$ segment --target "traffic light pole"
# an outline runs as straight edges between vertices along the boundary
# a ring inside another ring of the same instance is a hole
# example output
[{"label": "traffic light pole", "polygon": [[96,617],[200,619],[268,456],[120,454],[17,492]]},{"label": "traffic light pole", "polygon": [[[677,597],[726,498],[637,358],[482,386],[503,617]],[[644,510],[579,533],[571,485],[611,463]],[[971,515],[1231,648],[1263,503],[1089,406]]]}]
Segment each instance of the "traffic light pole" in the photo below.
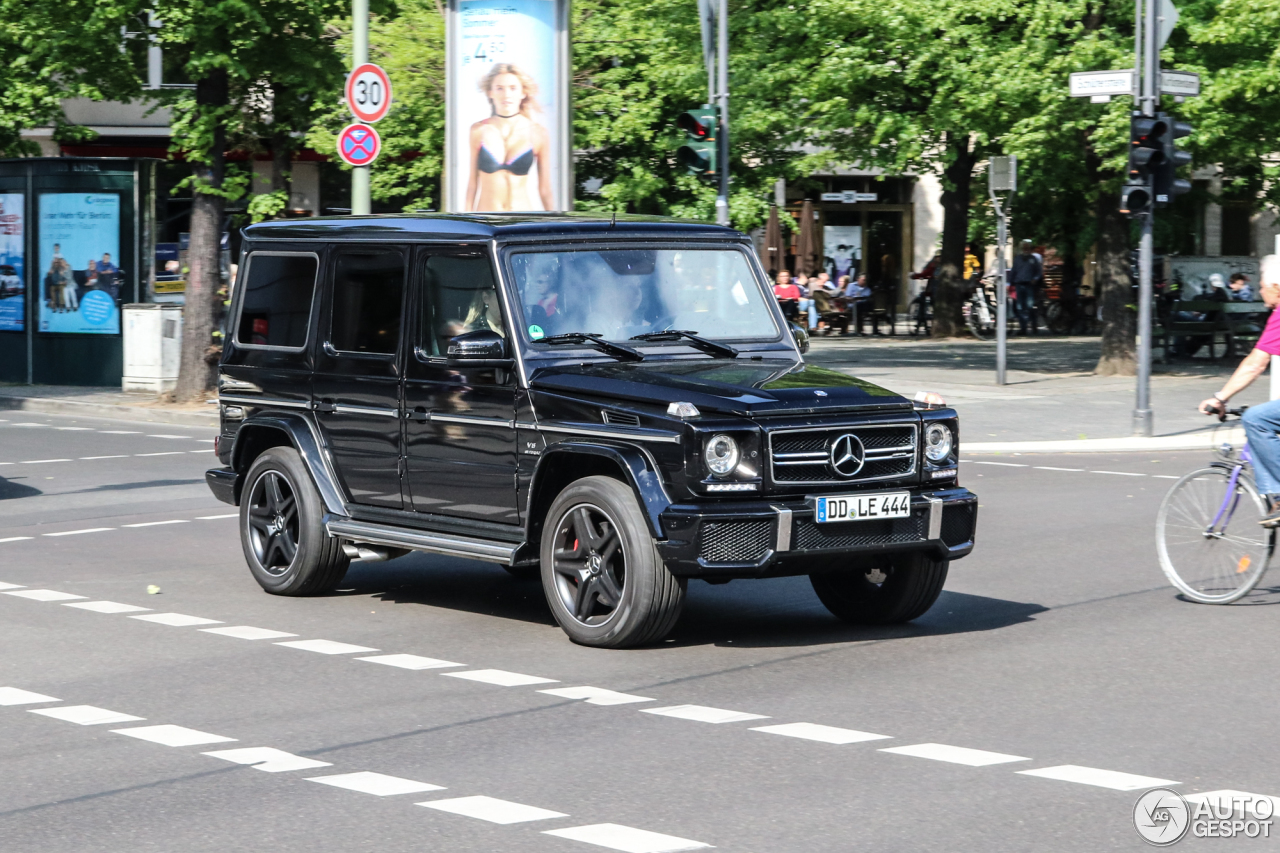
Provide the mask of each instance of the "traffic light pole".
[{"label": "traffic light pole", "polygon": [[[1151,344],[1153,288],[1152,276],[1154,203],[1141,217],[1142,229],[1139,250],[1139,282],[1137,332],[1137,376],[1135,406],[1133,414],[1133,434],[1137,436],[1153,436],[1153,416],[1150,402]],[[1143,0],[1137,0],[1138,24],[1137,30],[1141,35],[1140,49],[1135,38],[1135,65],[1141,72],[1141,86],[1140,109],[1144,115],[1154,117],[1158,111],[1159,89],[1159,55],[1157,45],[1157,9],[1161,0],[1145,0],[1145,17]]]},{"label": "traffic light pole", "polygon": [[729,103],[728,58],[729,45],[728,30],[729,25],[727,0],[719,0],[717,43],[718,92],[720,124],[717,141],[719,149],[719,188],[716,201],[716,223],[727,227],[730,223],[728,202],[729,192]]},{"label": "traffic light pole", "polygon": [[[369,11],[368,0],[352,0],[352,69],[356,68],[368,62],[368,43]],[[366,166],[352,167],[351,200],[351,213],[357,215],[367,215],[371,213],[371,166]]]}]

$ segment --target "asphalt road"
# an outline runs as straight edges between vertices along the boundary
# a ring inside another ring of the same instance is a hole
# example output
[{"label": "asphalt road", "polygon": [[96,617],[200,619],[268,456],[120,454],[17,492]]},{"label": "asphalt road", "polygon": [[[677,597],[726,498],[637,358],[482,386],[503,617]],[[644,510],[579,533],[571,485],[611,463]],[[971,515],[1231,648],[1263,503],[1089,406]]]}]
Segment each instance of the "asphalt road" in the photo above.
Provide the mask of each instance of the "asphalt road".
[{"label": "asphalt road", "polygon": [[[213,501],[202,482],[213,437],[202,430],[0,412],[0,584],[14,584],[0,593],[0,850],[7,851],[563,851],[717,849],[742,853],[853,851],[1087,851],[1147,849],[1131,825],[1134,802],[1147,787],[1165,783],[1185,793],[1232,790],[1280,796],[1280,748],[1275,739],[1279,575],[1239,606],[1211,607],[1182,602],[1165,583],[1152,553],[1155,507],[1174,477],[1204,461],[1201,454],[985,457],[965,463],[961,478],[982,497],[977,550],[957,564],[937,606],[913,625],[877,630],[849,628],[826,614],[804,578],[691,585],[688,606],[671,639],[655,648],[621,652],[576,648],[554,627],[539,587],[491,565],[424,555],[352,569],[338,594],[316,599],[284,599],[262,593],[244,567],[231,508]],[[1185,849],[1266,849],[1275,841],[1184,840]]]}]

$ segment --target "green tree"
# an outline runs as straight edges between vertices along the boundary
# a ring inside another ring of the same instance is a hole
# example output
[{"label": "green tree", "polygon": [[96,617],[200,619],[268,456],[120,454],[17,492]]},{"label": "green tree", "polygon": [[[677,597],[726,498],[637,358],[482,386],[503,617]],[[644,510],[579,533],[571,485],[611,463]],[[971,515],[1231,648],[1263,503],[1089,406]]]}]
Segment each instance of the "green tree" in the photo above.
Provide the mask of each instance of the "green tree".
[{"label": "green tree", "polygon": [[239,199],[248,187],[249,175],[227,169],[226,153],[231,147],[251,145],[260,133],[268,115],[277,133],[296,115],[291,98],[305,102],[332,93],[341,65],[324,24],[340,11],[340,3],[327,0],[161,0],[155,10],[163,22],[159,38],[185,78],[196,82],[193,90],[179,90],[168,98],[173,109],[172,148],[190,163],[193,171],[188,181],[193,191],[188,279],[180,371],[174,397],[179,400],[202,400],[211,387],[214,375],[210,344],[221,276],[219,250],[227,200]]}]

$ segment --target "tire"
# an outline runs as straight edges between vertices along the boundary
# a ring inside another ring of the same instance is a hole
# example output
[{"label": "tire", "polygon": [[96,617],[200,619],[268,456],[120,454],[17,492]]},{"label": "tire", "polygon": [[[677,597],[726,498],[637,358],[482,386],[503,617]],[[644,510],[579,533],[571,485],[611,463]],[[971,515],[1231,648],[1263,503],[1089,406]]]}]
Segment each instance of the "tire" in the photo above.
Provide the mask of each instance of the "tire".
[{"label": "tire", "polygon": [[940,595],[948,573],[949,561],[941,561],[917,554],[899,557],[885,568],[865,571],[821,573],[811,574],[810,579],[816,595],[832,614],[848,623],[862,625],[878,625],[904,623],[919,617],[929,610]]},{"label": "tire", "polygon": [[1227,493],[1231,470],[1219,466],[1192,471],[1176,482],[1162,502],[1157,517],[1157,546],[1161,567],[1169,581],[1187,598],[1200,603],[1226,604],[1240,599],[1256,586],[1265,572],[1274,548],[1275,534],[1256,523],[1266,514],[1266,503],[1250,479],[1242,473],[1237,481],[1234,499],[1226,512],[1218,515]]},{"label": "tire", "polygon": [[1059,301],[1049,301],[1043,310],[1045,324],[1050,332],[1057,335],[1068,335],[1071,331],[1074,324],[1074,319],[1070,311]]},{"label": "tire", "polygon": [[672,576],[663,563],[634,494],[626,484],[608,477],[592,476],[574,482],[557,496],[547,514],[540,551],[543,588],[554,617],[571,640],[582,645],[604,648],[628,648],[658,641],[674,627],[683,606],[686,580]]},{"label": "tire", "polygon": [[991,340],[995,333],[995,325],[986,325],[982,322],[980,309],[975,297],[971,297],[963,303],[963,311],[968,329],[975,338],[982,341]]},{"label": "tire", "polygon": [[276,595],[305,596],[330,592],[340,583],[351,562],[344,553],[339,539],[328,535],[322,526],[323,504],[309,473],[296,450],[291,447],[272,447],[257,457],[249,468],[240,507],[240,530],[243,553],[254,578],[265,591]]}]

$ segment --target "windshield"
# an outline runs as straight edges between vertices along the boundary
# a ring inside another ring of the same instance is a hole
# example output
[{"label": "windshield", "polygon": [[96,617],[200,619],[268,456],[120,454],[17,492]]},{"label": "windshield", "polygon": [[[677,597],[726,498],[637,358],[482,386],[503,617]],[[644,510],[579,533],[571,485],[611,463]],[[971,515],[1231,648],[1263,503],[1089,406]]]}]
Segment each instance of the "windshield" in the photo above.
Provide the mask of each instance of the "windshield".
[{"label": "windshield", "polygon": [[668,330],[683,330],[714,339],[774,339],[780,333],[744,253],[733,249],[587,249],[519,252],[511,256],[515,287],[524,316],[523,331],[529,341],[576,332],[598,334],[606,340],[625,341],[637,335]]}]

